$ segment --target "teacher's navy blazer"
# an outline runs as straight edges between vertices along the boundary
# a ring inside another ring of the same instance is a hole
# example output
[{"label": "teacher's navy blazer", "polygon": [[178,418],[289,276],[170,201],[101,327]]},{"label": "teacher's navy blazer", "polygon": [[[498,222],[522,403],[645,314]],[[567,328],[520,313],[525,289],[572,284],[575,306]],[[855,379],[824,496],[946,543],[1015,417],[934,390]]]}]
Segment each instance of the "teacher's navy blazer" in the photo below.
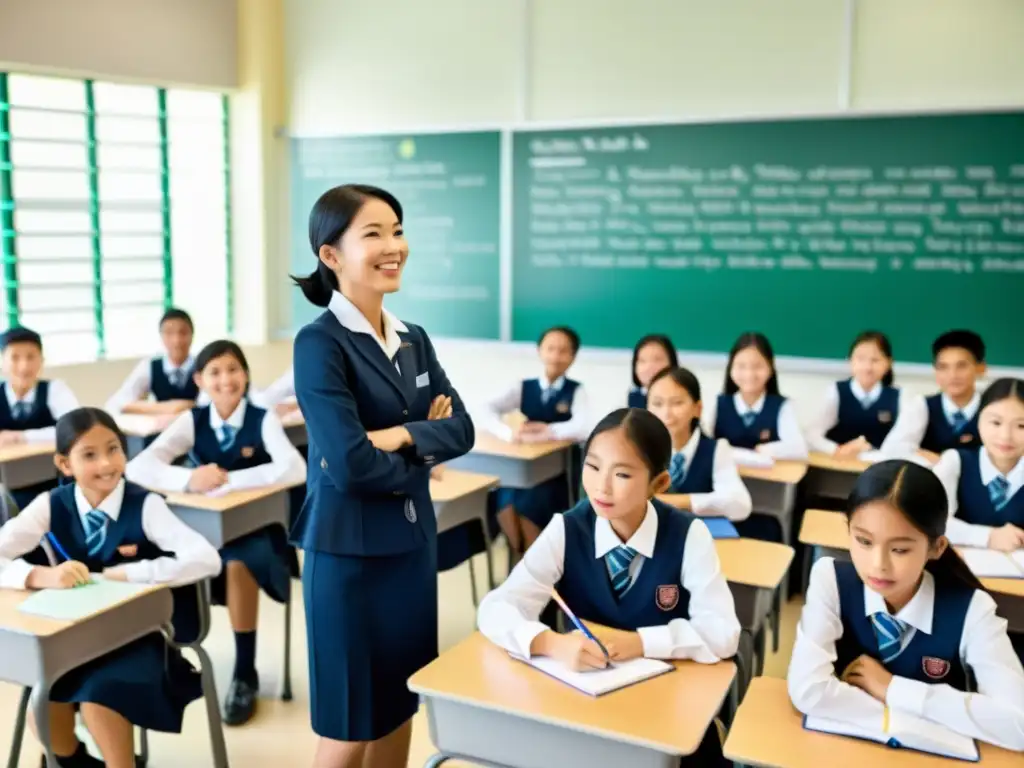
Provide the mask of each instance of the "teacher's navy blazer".
[{"label": "teacher's navy blazer", "polygon": [[[474,445],[474,426],[460,398],[449,382],[423,329],[411,323],[397,333],[402,343],[396,355],[399,371],[373,336],[347,329],[329,309],[299,332],[294,343],[294,367],[297,399],[306,421],[308,448],[307,497],[291,531],[292,542],[301,548],[339,555],[392,555],[416,550],[436,536],[436,521],[429,489],[430,467],[467,453]],[[414,438],[414,446],[395,453],[375,449],[366,433],[403,424]],[[431,400],[442,394],[452,398],[452,417],[427,421]]]}]

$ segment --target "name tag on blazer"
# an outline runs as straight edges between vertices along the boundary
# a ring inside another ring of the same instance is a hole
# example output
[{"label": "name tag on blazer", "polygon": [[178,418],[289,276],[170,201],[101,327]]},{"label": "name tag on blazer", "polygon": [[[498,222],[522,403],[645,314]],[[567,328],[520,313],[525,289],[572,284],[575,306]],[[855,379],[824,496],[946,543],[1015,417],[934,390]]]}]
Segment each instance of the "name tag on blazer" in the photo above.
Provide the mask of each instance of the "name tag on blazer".
[{"label": "name tag on blazer", "polygon": [[429,376],[429,372],[424,372],[424,373],[417,375],[415,381],[417,388],[421,388],[429,386],[430,381]]}]

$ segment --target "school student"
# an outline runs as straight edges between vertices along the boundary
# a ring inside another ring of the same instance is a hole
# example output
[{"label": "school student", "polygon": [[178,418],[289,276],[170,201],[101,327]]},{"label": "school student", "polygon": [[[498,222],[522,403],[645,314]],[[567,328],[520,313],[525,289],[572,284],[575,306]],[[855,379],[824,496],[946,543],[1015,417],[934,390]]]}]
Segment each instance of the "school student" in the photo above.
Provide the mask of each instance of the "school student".
[{"label": "school student", "polygon": [[[245,395],[249,381],[249,369],[244,353],[233,341],[217,340],[204,347],[195,359],[195,382],[210,397],[211,405],[195,407],[179,416],[158,438],[127,465],[127,477],[143,486],[169,491],[187,491],[197,493],[223,492],[281,484],[291,485],[305,481],[306,467],[275,415],[247,401]],[[224,705],[224,723],[238,726],[248,721],[255,712],[259,682],[255,661],[259,588],[277,602],[284,602],[290,587],[289,548],[283,526],[271,525],[224,545],[220,554],[226,565],[224,575],[213,583],[214,602],[226,603],[235,637],[236,658],[233,676]],[[176,466],[175,461],[187,455],[194,467]]]},{"label": "school student", "polygon": [[628,407],[647,408],[648,389],[654,376],[664,369],[678,366],[678,354],[670,338],[662,334],[649,334],[638,341],[633,350],[632,373],[633,386],[628,395],[627,403]]},{"label": "school student", "polygon": [[886,708],[924,718],[954,732],[1013,750],[1024,750],[1024,672],[1007,635],[1007,622],[996,614],[996,604],[952,548],[945,535],[948,511],[945,490],[932,472],[910,461],[888,460],[868,468],[856,481],[847,505],[852,563],[823,558],[814,565],[788,674],[789,692],[796,709],[808,715],[839,720],[875,730],[880,728]]},{"label": "school student", "polygon": [[980,397],[978,427],[981,445],[949,450],[943,453],[933,470],[946,487],[950,508],[948,537],[953,545],[989,548],[1005,551],[1024,549],[1024,493],[1019,493],[1024,482],[1024,379],[1002,378],[990,385]]},{"label": "school student", "polygon": [[[0,529],[0,587],[11,589],[66,589],[87,583],[95,573],[116,581],[181,585],[216,576],[222,564],[214,548],[173,514],[161,496],[124,480],[126,439],[109,415],[96,408],[78,408],[62,416],[56,426],[56,460],[62,473],[75,481],[39,496]],[[63,675],[50,691],[50,743],[60,765],[70,768],[130,768],[134,767],[133,727],[180,733],[185,705],[203,695],[199,673],[158,633],[151,633]],[[75,735],[75,711],[79,707],[84,721],[104,760],[93,759]],[[30,564],[22,557],[36,549],[41,540],[46,541],[59,563],[48,567]]]},{"label": "school student", "polygon": [[[53,442],[55,438],[55,426],[59,418],[78,407],[77,398],[63,381],[41,379],[40,375],[44,362],[41,336],[34,331],[23,327],[14,327],[0,334],[0,349],[2,349],[3,395],[0,399],[0,446],[28,443],[40,443]],[[54,478],[25,488],[11,489],[11,494],[19,508],[23,508],[39,494],[49,490],[57,484],[56,472]]]},{"label": "school student", "polygon": [[936,377],[940,392],[925,398],[916,398],[907,402],[886,441],[886,449],[893,451],[892,456],[917,452],[933,464],[942,452],[951,449],[976,445],[978,440],[978,412],[980,395],[976,387],[977,381],[986,371],[984,342],[978,334],[968,330],[953,330],[940,335],[931,346]]},{"label": "school student", "polygon": [[780,394],[773,351],[768,339],[760,333],[743,333],[730,351],[723,392],[716,400],[709,402],[703,418],[707,434],[717,439],[726,439],[735,450],[734,454],[739,464],[763,465],[765,460],[780,459],[806,460],[808,456],[807,446],[791,404]]},{"label": "school student", "polygon": [[[735,655],[741,631],[730,590],[722,573],[712,537],[702,520],[652,498],[668,488],[672,441],[664,425],[651,413],[637,409],[618,409],[601,420],[586,443],[583,476],[586,498],[570,511],[553,518],[504,583],[485,597],[477,613],[480,631],[495,644],[523,657],[550,656],[577,670],[600,669],[608,663],[640,657],[691,659],[707,665]],[[595,630],[610,654],[607,660],[597,644],[577,633],[558,634],[537,620],[554,587],[579,619],[608,627],[607,631]],[[683,765],[718,765],[722,758],[714,727],[710,729],[697,753],[683,761]]]},{"label": "school student", "polygon": [[892,453],[891,441],[887,439],[900,412],[904,397],[894,385],[893,358],[891,343],[885,334],[877,331],[867,331],[858,335],[851,345],[849,354],[851,377],[828,386],[824,393],[823,400],[807,433],[810,449],[840,458],[858,458],[869,460],[880,458],[878,450],[887,455]]},{"label": "school student", "polygon": [[[193,322],[189,314],[182,309],[170,308],[163,315],[159,324],[160,337],[165,351],[162,356],[140,361],[120,387],[107,401],[105,409],[112,414],[127,413],[141,413],[159,415],[174,415],[192,406],[199,396],[199,388],[193,376],[194,359],[190,352],[194,334]],[[144,399],[151,395],[152,401]]]},{"label": "school student", "polygon": [[[509,442],[540,442],[552,440],[570,440],[581,442],[586,439],[590,416],[586,393],[580,383],[566,376],[580,348],[580,338],[572,328],[558,326],[546,330],[537,343],[543,370],[541,377],[520,381],[488,402],[478,421],[479,428]],[[515,559],[532,544],[553,515],[568,508],[568,480],[563,474],[531,489],[500,489],[497,494],[498,520]],[[504,424],[502,417],[519,410],[526,421],[514,427]]]},{"label": "school student", "polygon": [[729,444],[723,439],[717,441],[702,434],[699,419],[702,407],[700,385],[695,375],[685,367],[662,369],[649,383],[647,409],[662,421],[668,430],[672,443],[672,454],[669,464],[670,485],[660,498],[667,503],[701,517],[725,517],[735,522],[743,521],[750,517],[752,506],[751,496],[739,475]]}]

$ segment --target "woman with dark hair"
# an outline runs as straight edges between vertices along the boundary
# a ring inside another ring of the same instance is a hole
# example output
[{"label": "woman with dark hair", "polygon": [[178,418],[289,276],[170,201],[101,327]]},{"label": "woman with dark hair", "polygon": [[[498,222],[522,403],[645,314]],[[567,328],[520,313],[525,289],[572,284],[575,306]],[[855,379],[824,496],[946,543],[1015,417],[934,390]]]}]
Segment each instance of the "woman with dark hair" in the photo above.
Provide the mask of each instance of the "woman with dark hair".
[{"label": "woman with dark hair", "polygon": [[383,295],[398,291],[409,248],[403,233],[401,204],[387,191],[365,185],[345,185],[326,191],[314,205],[309,222],[310,245],[319,262],[313,274],[295,280],[309,301],[327,310],[298,333],[294,345],[295,390],[310,435],[307,498],[292,530],[293,542],[305,551],[303,582],[309,650],[312,727],[321,738],[314,763],[319,768],[405,765],[418,698],[407,689],[407,678],[437,656],[436,521],[429,491],[430,468],[470,451],[474,442],[473,424],[438,361],[425,330],[403,322],[383,308]]}]

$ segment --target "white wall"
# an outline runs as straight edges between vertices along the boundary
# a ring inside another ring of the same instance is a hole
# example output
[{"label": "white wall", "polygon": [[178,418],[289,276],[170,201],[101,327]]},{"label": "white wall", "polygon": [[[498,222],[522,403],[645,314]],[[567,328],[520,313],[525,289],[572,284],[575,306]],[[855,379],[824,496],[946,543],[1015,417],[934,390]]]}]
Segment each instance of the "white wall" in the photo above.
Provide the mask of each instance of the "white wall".
[{"label": "white wall", "polygon": [[[594,119],[623,119],[838,112],[843,108],[900,110],[1024,105],[1024,2],[1017,0],[735,0],[433,0],[427,4],[418,0],[285,0],[288,128],[293,135],[327,135],[354,132]],[[532,346],[438,341],[443,363],[463,395],[475,399],[500,383],[537,372]],[[629,353],[584,350],[574,372],[590,389],[599,411],[622,404],[629,381]],[[784,360],[780,366],[782,385],[804,415],[844,366]],[[684,362],[696,371],[708,395],[721,389],[722,357],[684,355]],[[933,388],[928,368],[904,366],[896,372],[904,385],[921,392]],[[282,286],[289,260],[284,242],[277,265],[271,264],[270,281]],[[283,286],[274,326],[285,332],[290,314]]]}]

